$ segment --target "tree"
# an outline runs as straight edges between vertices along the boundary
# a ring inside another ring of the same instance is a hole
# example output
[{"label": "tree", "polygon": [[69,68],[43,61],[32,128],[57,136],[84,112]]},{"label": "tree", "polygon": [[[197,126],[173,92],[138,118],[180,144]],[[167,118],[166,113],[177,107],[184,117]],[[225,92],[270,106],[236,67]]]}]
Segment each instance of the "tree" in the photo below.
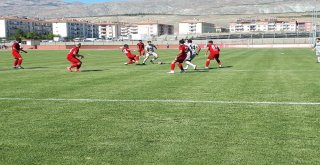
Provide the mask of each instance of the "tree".
[{"label": "tree", "polygon": [[56,36],[51,32],[48,34],[47,34],[46,38],[51,40]]},{"label": "tree", "polygon": [[18,38],[25,38],[25,33],[20,29],[15,29],[14,34],[13,35],[15,39]]}]

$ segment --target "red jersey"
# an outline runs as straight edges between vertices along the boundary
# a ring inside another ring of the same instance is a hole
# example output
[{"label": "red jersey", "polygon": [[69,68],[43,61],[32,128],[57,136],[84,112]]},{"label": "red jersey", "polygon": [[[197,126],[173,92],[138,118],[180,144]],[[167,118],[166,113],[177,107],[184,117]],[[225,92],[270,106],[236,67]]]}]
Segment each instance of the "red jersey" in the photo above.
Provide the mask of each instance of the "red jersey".
[{"label": "red jersey", "polygon": [[130,52],[132,51],[128,48],[124,48],[123,51],[123,52],[126,56],[130,57],[135,56]]},{"label": "red jersey", "polygon": [[144,50],[145,46],[144,43],[140,42],[142,43],[138,42],[140,43],[137,43],[137,46],[139,50],[140,51]]},{"label": "red jersey", "polygon": [[217,46],[219,45],[213,44],[209,44],[207,45],[209,52],[210,50],[210,54],[219,54],[220,50],[221,49]]},{"label": "red jersey", "polygon": [[180,57],[186,57],[187,55],[188,50],[188,46],[183,44],[179,46],[179,51],[181,51],[183,52],[178,55]]},{"label": "red jersey", "polygon": [[19,52],[21,50],[20,46],[18,42],[14,42],[12,46],[12,52]]},{"label": "red jersey", "polygon": [[79,47],[73,47],[68,54],[68,58],[73,57],[74,59],[79,52]]}]

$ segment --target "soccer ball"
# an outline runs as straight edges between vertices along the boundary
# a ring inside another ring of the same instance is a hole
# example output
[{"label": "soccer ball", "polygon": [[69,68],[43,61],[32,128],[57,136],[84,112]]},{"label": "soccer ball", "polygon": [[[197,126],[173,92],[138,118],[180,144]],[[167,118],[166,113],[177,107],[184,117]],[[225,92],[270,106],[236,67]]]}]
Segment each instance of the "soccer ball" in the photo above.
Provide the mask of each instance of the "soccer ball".
[{"label": "soccer ball", "polygon": [[161,62],[158,62],[159,65],[164,64],[164,63],[160,61]]}]

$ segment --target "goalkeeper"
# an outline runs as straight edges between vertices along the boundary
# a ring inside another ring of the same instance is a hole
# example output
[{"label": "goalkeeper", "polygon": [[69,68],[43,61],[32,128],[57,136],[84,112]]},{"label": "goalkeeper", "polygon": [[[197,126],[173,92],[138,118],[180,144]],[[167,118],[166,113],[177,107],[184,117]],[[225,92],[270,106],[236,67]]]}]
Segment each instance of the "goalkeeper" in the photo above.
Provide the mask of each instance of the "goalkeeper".
[{"label": "goalkeeper", "polygon": [[83,63],[79,60],[85,57],[84,56],[79,54],[79,50],[81,46],[81,43],[79,43],[75,45],[76,46],[72,48],[69,52],[67,56],[67,60],[71,63],[71,66],[66,68],[68,69],[66,70],[70,70],[68,71],[72,72],[72,68],[76,68],[75,70],[76,72],[80,72],[80,68],[82,64]]}]

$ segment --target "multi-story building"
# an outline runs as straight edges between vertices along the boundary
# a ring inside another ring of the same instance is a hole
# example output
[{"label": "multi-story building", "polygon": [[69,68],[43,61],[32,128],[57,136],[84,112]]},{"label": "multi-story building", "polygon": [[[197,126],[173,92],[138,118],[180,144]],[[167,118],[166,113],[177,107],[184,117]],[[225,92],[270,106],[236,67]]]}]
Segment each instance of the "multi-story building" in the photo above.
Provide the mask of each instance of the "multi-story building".
[{"label": "multi-story building", "polygon": [[211,23],[207,23],[202,21],[195,20],[193,21],[188,21],[180,22],[179,25],[179,34],[196,34],[209,33],[213,33],[215,25]]},{"label": "multi-story building", "polygon": [[52,21],[53,27],[53,34],[65,38],[98,38],[99,36],[99,34],[98,25],[93,23],[87,22],[82,22],[74,20],[54,20],[56,21]]},{"label": "multi-story building", "polygon": [[120,37],[118,38],[123,39],[131,39],[131,36],[137,34],[138,34],[138,25],[136,24],[125,24],[121,26],[120,29]]},{"label": "multi-story building", "polygon": [[119,37],[121,34],[121,28],[120,30],[121,23],[103,23],[99,24],[99,38],[108,39],[119,38]]},{"label": "multi-story building", "polygon": [[312,23],[311,22],[307,22],[287,21],[280,21],[276,19],[262,20],[246,20],[240,19],[242,20],[238,20],[235,22],[230,23],[230,32],[236,33],[237,32],[297,32],[295,31],[307,32],[311,31],[312,27]]},{"label": "multi-story building", "polygon": [[277,21],[276,24],[276,30],[274,31],[285,32],[296,32],[297,28],[297,26],[296,21],[292,21],[288,22],[284,21]]},{"label": "multi-story building", "polygon": [[32,32],[36,33],[40,35],[45,35],[51,33],[52,33],[52,23],[47,21],[41,20],[32,19],[16,17],[0,17],[0,38],[7,38],[11,36],[13,36],[17,29],[19,29],[23,31],[25,33]]},{"label": "multi-story building", "polygon": [[313,27],[312,22],[298,21],[296,22],[297,26],[297,32],[311,32]]},{"label": "multi-story building", "polygon": [[174,27],[175,26],[166,24],[162,24],[155,22],[147,22],[143,23],[139,23],[138,26],[138,34],[142,35],[153,36],[170,35],[172,35],[174,32]]}]

